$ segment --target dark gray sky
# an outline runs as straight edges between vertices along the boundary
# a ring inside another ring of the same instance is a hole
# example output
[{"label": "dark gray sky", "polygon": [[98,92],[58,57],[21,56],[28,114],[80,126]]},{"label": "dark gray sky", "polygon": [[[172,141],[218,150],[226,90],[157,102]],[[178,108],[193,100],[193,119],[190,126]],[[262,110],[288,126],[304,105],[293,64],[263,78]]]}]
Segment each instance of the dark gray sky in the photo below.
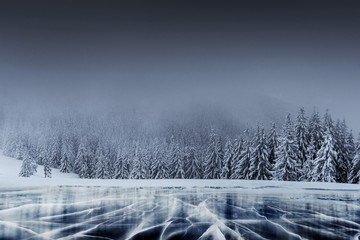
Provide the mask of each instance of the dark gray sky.
[{"label": "dark gray sky", "polygon": [[[185,101],[190,104],[199,99],[226,107],[240,101],[248,105],[254,104],[251,97],[253,93],[272,97],[294,106],[319,107],[320,111],[328,107],[335,117],[345,117],[353,128],[360,131],[360,114],[358,110],[360,82],[360,3],[356,1],[166,1],[79,1],[12,1],[0,2],[0,94],[7,99],[22,104],[30,102],[43,103],[73,102],[90,107],[102,107],[113,103],[125,105],[136,100],[153,104],[160,104]],[[249,96],[248,103],[243,96]]]}]

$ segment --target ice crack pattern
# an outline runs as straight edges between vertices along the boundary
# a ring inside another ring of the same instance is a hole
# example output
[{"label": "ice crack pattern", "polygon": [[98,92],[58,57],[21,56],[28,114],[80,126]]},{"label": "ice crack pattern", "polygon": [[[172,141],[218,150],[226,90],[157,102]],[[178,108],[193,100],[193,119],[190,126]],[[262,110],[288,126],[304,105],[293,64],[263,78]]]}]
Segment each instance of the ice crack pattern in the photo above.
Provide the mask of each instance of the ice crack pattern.
[{"label": "ice crack pattern", "polygon": [[0,190],[0,239],[125,239],[129,240],[144,239],[174,240],[179,239],[194,240],[227,239],[252,239],[256,240],[277,239],[359,239],[360,233],[360,191],[340,191],[328,192],[306,190],[299,193],[292,193],[282,192],[280,188],[263,192],[259,190],[249,191],[233,188],[216,189],[208,188],[134,188],[104,187],[49,187],[47,188],[32,188],[4,189]]}]

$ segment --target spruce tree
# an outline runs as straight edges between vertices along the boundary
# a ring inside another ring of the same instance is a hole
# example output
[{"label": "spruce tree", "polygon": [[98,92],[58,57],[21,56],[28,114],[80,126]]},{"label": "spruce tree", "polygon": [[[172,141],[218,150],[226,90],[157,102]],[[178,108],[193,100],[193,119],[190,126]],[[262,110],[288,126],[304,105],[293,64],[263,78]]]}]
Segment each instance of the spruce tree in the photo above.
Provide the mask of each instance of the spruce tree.
[{"label": "spruce tree", "polygon": [[96,165],[95,163],[96,177],[98,179],[106,179],[110,176],[109,175],[107,171],[107,160],[102,147],[99,147],[96,154]]},{"label": "spruce tree", "polygon": [[46,156],[42,159],[44,170],[44,177],[47,178],[51,178],[52,174],[52,170],[50,166],[50,159],[46,157],[48,155],[45,150],[44,152],[43,150],[43,155]]},{"label": "spruce tree", "polygon": [[332,134],[335,146],[335,151],[337,152],[336,169],[336,181],[344,183],[348,181],[347,172],[349,171],[348,166],[349,168],[347,161],[348,161],[347,157],[347,153],[345,148],[346,146],[346,142],[347,128],[345,122],[341,123],[340,120],[337,120],[335,125],[333,126],[333,130]]},{"label": "spruce tree", "polygon": [[147,167],[145,164],[144,157],[141,149],[139,143],[137,143],[135,147],[134,156],[133,154],[132,161],[132,166],[131,171],[130,178],[135,179],[146,179],[147,173]]},{"label": "spruce tree", "polygon": [[225,145],[225,154],[223,160],[222,167],[221,178],[225,179],[229,179],[230,178],[232,173],[232,169],[231,169],[234,156],[234,151],[232,143],[230,139],[227,139],[227,141]]},{"label": "spruce tree", "polygon": [[349,182],[352,183],[360,183],[360,133],[359,135],[354,152],[353,157],[351,164],[351,170],[349,178]]},{"label": "spruce tree", "polygon": [[35,161],[28,153],[29,152],[24,152],[23,157],[23,161],[21,167],[21,169],[19,175],[21,177],[29,177],[35,173],[36,173],[37,169],[37,165]]},{"label": "spruce tree", "polygon": [[327,129],[326,132],[324,141],[321,148],[317,153],[317,156],[314,163],[314,168],[312,172],[312,181],[332,182],[336,182],[336,171],[337,153],[335,149],[335,142],[331,133],[330,129]]},{"label": "spruce tree", "polygon": [[308,140],[310,143],[311,139],[313,140],[313,144],[316,152],[321,148],[323,140],[324,130],[320,117],[319,113],[314,109],[313,113],[310,119],[309,118],[308,133]]},{"label": "spruce tree", "polygon": [[65,141],[62,147],[62,156],[60,162],[60,172],[66,173],[70,173],[72,170],[72,155],[69,144],[66,142]]},{"label": "spruce tree", "polygon": [[221,177],[221,170],[222,158],[218,145],[219,143],[217,139],[218,138],[214,131],[212,130],[210,134],[210,138],[209,145],[207,150],[207,154],[205,162],[205,169],[204,178],[209,179],[220,179]]},{"label": "spruce tree", "polygon": [[244,133],[245,135],[245,140],[244,142],[241,140],[238,145],[238,147],[235,153],[236,153],[236,157],[235,159],[236,165],[234,165],[234,169],[231,178],[234,179],[249,179],[250,169],[251,159],[252,147],[253,143],[251,142],[250,137],[249,129],[246,129]]},{"label": "spruce tree", "polygon": [[172,154],[173,170],[171,175],[176,179],[183,179],[185,178],[184,161],[184,155],[179,146],[179,144],[175,144],[173,148]]},{"label": "spruce tree", "polygon": [[82,140],[79,146],[79,147],[75,162],[75,173],[77,173],[78,174],[80,178],[90,178],[89,159],[88,149],[86,148],[85,144],[86,144],[84,140]]},{"label": "spruce tree", "polygon": [[301,171],[301,176],[300,180],[303,181],[310,181],[311,179],[311,174],[314,167],[314,162],[316,158],[316,152],[315,142],[313,138],[312,137],[308,146],[306,156],[307,154],[306,161],[303,166],[302,173]]},{"label": "spruce tree", "polygon": [[266,138],[265,134],[264,129],[260,129],[260,127],[258,126],[256,134],[252,153],[251,154],[250,166],[249,173],[249,177],[250,179],[259,180],[270,180],[271,178],[271,167],[269,161],[269,156],[266,142]]},{"label": "spruce tree", "polygon": [[301,169],[306,160],[306,154],[308,143],[308,138],[307,127],[306,125],[307,119],[305,115],[305,111],[303,107],[299,110],[297,117],[295,127],[295,132],[296,142],[298,150],[298,160],[300,164]]},{"label": "spruce tree", "polygon": [[115,171],[114,178],[117,179],[128,179],[129,177],[130,172],[128,160],[128,154],[123,154],[122,150],[118,150],[118,151],[115,163]]},{"label": "spruce tree", "polygon": [[194,147],[192,146],[190,146],[188,150],[187,156],[188,161],[187,162],[185,176],[186,174],[186,178],[193,179],[200,179],[201,177],[201,173],[202,169],[201,167],[199,158]]},{"label": "spruce tree", "polygon": [[298,161],[298,150],[296,142],[295,135],[293,127],[293,123],[291,119],[291,115],[289,113],[286,118],[285,124],[284,124],[277,153],[276,154],[277,157],[275,161],[274,172],[274,179],[282,181],[296,181],[298,178],[300,169],[300,164]]},{"label": "spruce tree", "polygon": [[276,127],[275,123],[273,123],[269,133],[267,143],[268,143],[269,153],[269,161],[273,169],[275,162],[276,156],[276,152],[279,144],[278,141],[278,136],[276,131]]}]

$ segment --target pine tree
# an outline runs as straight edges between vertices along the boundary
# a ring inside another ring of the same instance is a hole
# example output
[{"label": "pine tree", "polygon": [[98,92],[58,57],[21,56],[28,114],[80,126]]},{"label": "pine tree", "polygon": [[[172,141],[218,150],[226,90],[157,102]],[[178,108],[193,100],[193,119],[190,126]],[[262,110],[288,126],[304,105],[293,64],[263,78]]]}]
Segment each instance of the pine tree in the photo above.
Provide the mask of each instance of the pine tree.
[{"label": "pine tree", "polygon": [[346,145],[347,127],[345,121],[341,122],[337,120],[332,132],[335,145],[335,151],[337,152],[336,171],[336,181],[344,183],[348,181],[348,178],[347,174],[350,169],[349,169],[347,152]]},{"label": "pine tree", "polygon": [[359,135],[354,152],[354,153],[351,165],[351,170],[349,178],[349,182],[352,183],[360,183],[360,133]]},{"label": "pine tree", "polygon": [[271,170],[270,172],[271,167],[269,161],[268,162],[269,157],[268,152],[266,141],[266,137],[264,131],[264,129],[260,129],[259,125],[255,137],[254,146],[251,155],[250,165],[249,176],[250,179],[261,180],[269,180],[271,177]]},{"label": "pine tree", "polygon": [[130,174],[129,164],[128,162],[128,158],[127,154],[123,154],[121,150],[118,150],[118,152],[115,163],[115,173],[114,178],[117,179],[128,179]]},{"label": "pine tree", "polygon": [[298,150],[295,138],[295,134],[293,128],[293,124],[289,113],[286,118],[286,121],[283,127],[282,134],[280,140],[280,144],[278,150],[276,154],[277,157],[275,161],[274,172],[274,179],[284,181],[296,181],[298,178],[300,168],[300,164],[297,159],[298,155]]},{"label": "pine tree", "polygon": [[336,166],[337,154],[335,150],[335,143],[332,135],[330,129],[327,129],[322,147],[321,148],[317,153],[317,157],[315,160],[314,164],[314,168],[312,172],[312,181],[333,182],[337,181],[336,180]]},{"label": "pine tree", "polygon": [[350,177],[351,179],[352,162],[355,156],[356,144],[355,145],[353,134],[351,129],[346,138],[346,147],[345,145],[346,153],[346,159],[348,168],[347,173],[347,182],[349,182]]},{"label": "pine tree", "polygon": [[97,151],[96,156],[96,165],[95,163],[96,177],[98,179],[106,179],[110,176],[109,175],[107,171],[107,161],[106,156],[105,156],[103,147],[100,146]]},{"label": "pine tree", "polygon": [[37,169],[37,165],[34,159],[26,152],[24,152],[22,166],[21,164],[21,169],[19,175],[21,177],[29,177],[35,173],[36,173]]},{"label": "pine tree", "polygon": [[307,159],[303,166],[302,173],[301,173],[302,175],[300,179],[300,180],[305,181],[310,181],[311,179],[311,173],[314,167],[314,162],[316,158],[316,150],[315,143],[313,138],[312,137],[308,146],[306,155],[307,155],[306,159]]},{"label": "pine tree", "polygon": [[268,141],[269,155],[269,162],[273,169],[274,163],[275,165],[276,153],[279,143],[278,142],[278,136],[276,131],[276,127],[275,123],[273,123],[271,129],[269,133],[267,143]]},{"label": "pine tree", "polygon": [[187,156],[188,161],[186,167],[186,173],[185,171],[186,178],[191,179],[200,179],[201,177],[201,172],[202,170],[199,159],[196,152],[195,148],[191,146],[188,150]]},{"label": "pine tree", "polygon": [[232,174],[231,177],[233,179],[249,179],[250,169],[251,159],[252,147],[253,143],[250,140],[250,136],[249,131],[247,128],[244,133],[245,135],[245,141],[240,141],[236,150],[235,153],[236,158],[235,159],[236,165],[234,165],[234,169]]},{"label": "pine tree", "polygon": [[132,159],[133,159],[132,163],[132,167],[131,171],[130,178],[135,179],[145,179],[147,174],[146,166],[145,163],[144,159],[143,154],[140,148],[139,143],[137,143],[135,147],[134,155]]},{"label": "pine tree", "polygon": [[62,148],[62,156],[60,162],[60,172],[66,173],[70,173],[72,170],[72,161],[73,157],[71,152],[69,144],[66,142],[64,142]]},{"label": "pine tree", "polygon": [[48,157],[50,161],[50,165],[55,168],[59,168],[60,167],[61,153],[61,149],[59,140],[54,136],[50,139],[50,141],[49,145],[50,145],[48,153]]},{"label": "pine tree", "polygon": [[320,117],[318,112],[314,109],[313,113],[310,119],[309,118],[308,133],[309,134],[308,139],[309,143],[311,140],[312,139],[314,143],[315,150],[316,152],[320,149],[322,145],[324,132],[322,123],[321,122]]},{"label": "pine tree", "polygon": [[225,154],[223,160],[222,167],[221,178],[225,179],[229,179],[230,178],[232,173],[232,169],[231,169],[234,156],[234,151],[232,143],[230,139],[228,139],[225,145]]},{"label": "pine tree", "polygon": [[221,152],[219,152],[219,143],[217,139],[217,137],[214,131],[212,129],[210,136],[210,140],[209,145],[207,151],[207,157],[206,157],[204,178],[209,179],[220,179],[221,177],[221,169],[222,159]]},{"label": "pine tree", "polygon": [[173,165],[172,174],[173,178],[178,179],[183,179],[185,178],[184,163],[184,156],[178,144],[175,144],[173,148],[172,155],[172,163],[173,161],[172,167]]},{"label": "pine tree", "polygon": [[90,178],[89,160],[89,156],[88,151],[86,148],[84,140],[82,140],[79,146],[79,147],[75,162],[75,171],[79,176],[81,178]]},{"label": "pine tree", "polygon": [[306,160],[306,154],[308,143],[308,138],[307,127],[306,125],[307,119],[305,115],[305,111],[304,108],[300,108],[299,112],[297,116],[297,119],[295,127],[295,132],[296,140],[298,151],[298,160],[300,164],[301,169]]},{"label": "pine tree", "polygon": [[43,163],[44,169],[44,174],[45,178],[51,178],[52,174],[52,170],[50,166],[50,162],[49,159],[44,159]]}]

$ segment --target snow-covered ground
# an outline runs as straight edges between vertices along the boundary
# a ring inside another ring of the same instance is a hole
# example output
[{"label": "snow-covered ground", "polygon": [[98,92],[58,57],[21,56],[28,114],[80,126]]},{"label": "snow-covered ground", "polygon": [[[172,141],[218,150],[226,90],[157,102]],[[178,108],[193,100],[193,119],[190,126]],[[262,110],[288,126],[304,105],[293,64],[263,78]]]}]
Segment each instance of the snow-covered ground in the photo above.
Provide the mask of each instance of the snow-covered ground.
[{"label": "snow-covered ground", "polygon": [[360,190],[360,185],[349,184],[329,183],[290,182],[267,181],[227,180],[203,180],[181,179],[149,180],[121,180],[111,179],[107,180],[95,179],[80,179],[75,173],[62,173],[57,169],[52,169],[52,178],[45,178],[44,175],[43,166],[39,165],[38,168],[37,173],[29,178],[19,177],[18,175],[22,162],[23,161],[4,156],[0,150],[0,187],[5,188],[3,187],[36,186],[56,186],[60,185],[67,186],[101,186],[134,187],[202,187],[225,188],[239,188],[266,191],[264,190],[274,191],[274,188],[281,187],[282,191],[287,190],[297,190],[301,189],[310,190],[322,189],[335,190]]}]

